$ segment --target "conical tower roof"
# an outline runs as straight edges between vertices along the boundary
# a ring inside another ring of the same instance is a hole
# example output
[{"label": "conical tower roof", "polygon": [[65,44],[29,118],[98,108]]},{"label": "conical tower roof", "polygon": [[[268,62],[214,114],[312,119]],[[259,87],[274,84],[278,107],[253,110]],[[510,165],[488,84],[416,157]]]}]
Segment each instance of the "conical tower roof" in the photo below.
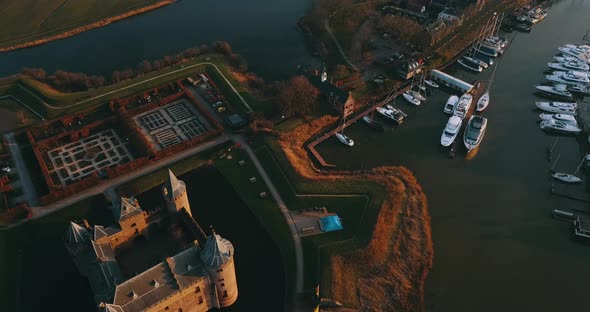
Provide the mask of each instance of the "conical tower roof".
[{"label": "conical tower roof", "polygon": [[178,197],[181,193],[185,192],[186,188],[185,183],[177,178],[171,170],[169,168],[169,178],[168,183],[166,187],[168,188],[168,194],[173,198]]},{"label": "conical tower roof", "polygon": [[66,234],[65,241],[68,243],[77,244],[86,243],[90,242],[91,238],[90,232],[84,227],[74,222],[70,222],[70,226]]},{"label": "conical tower roof", "polygon": [[121,221],[137,213],[141,212],[141,208],[135,199],[136,198],[130,197],[132,198],[121,197],[119,205],[117,205],[118,211],[115,211],[115,217],[116,215],[118,221]]},{"label": "conical tower roof", "polygon": [[214,232],[208,237],[204,247],[200,254],[200,258],[207,266],[216,267],[220,266],[232,260],[234,250],[233,246],[230,241],[224,239],[219,235]]}]

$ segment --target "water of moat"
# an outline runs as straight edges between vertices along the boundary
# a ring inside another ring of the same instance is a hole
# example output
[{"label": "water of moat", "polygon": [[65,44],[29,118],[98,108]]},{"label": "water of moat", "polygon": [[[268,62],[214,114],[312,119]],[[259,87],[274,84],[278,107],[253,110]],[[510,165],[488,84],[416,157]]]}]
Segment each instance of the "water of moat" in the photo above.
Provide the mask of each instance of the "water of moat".
[{"label": "water of moat", "polygon": [[[220,235],[231,241],[235,249],[235,263],[239,292],[239,297],[235,304],[221,311],[280,311],[284,303],[285,287],[285,276],[279,250],[269,235],[232,188],[228,181],[214,167],[205,167],[180,176],[186,183],[193,216],[205,230],[212,224]],[[13,235],[21,235],[25,242],[23,251],[15,250],[15,255],[21,255],[24,260],[16,270],[21,271],[19,295],[20,299],[18,311],[52,311],[56,309],[75,312],[86,311],[96,311],[91,289],[86,278],[80,276],[63,245],[62,236],[72,215],[81,216],[77,211],[63,211],[25,230],[12,232]],[[113,217],[104,198],[90,203],[91,209],[83,216],[93,224],[112,225]],[[137,196],[139,202],[144,209],[151,210],[163,205],[160,185]]]},{"label": "water of moat", "polygon": [[[590,249],[569,239],[570,224],[550,219],[550,210],[556,208],[573,209],[584,205],[549,195],[550,181],[544,148],[555,139],[539,131],[533,106],[533,85],[543,80],[543,71],[559,44],[579,42],[589,26],[590,2],[581,0],[555,1],[548,17],[528,34],[519,34],[501,60],[492,89],[492,102],[484,116],[489,118],[489,128],[481,148],[473,159],[465,161],[463,149],[453,161],[437,147],[446,119],[441,107],[448,94],[435,93],[425,105],[415,109],[398,102],[410,115],[405,124],[384,134],[373,133],[359,124],[346,131],[356,142],[354,149],[346,149],[331,139],[319,147],[329,161],[343,168],[364,168],[382,165],[405,165],[417,175],[429,199],[435,254],[434,267],[426,283],[426,301],[429,311],[547,311],[586,310],[584,298],[589,270]],[[186,0],[166,8],[46,45],[0,55],[0,74],[14,73],[24,66],[36,66],[107,74],[114,69],[133,66],[142,59],[159,57],[200,43],[224,39],[248,59],[251,69],[268,79],[291,76],[294,67],[311,59],[305,49],[302,36],[295,29],[295,23],[307,5],[307,1],[285,0],[230,1]],[[55,288],[60,276],[73,284],[62,291],[53,290],[36,302],[26,302],[37,307],[62,306],[63,300],[72,298],[91,307],[92,300],[87,293],[76,291],[84,282],[71,265],[52,274],[50,282],[31,287],[37,291]],[[555,153],[560,155],[557,169],[573,172],[582,154],[575,138],[559,139]],[[458,76],[469,81],[476,79],[485,80],[491,71],[475,76],[458,69],[451,69]],[[25,267],[52,271],[51,264],[27,263]],[[67,255],[55,253],[56,260],[47,260],[52,264],[60,260],[68,261]],[[213,222],[224,235],[232,235],[221,231],[224,222]],[[244,296],[244,287],[240,285],[240,296]],[[249,230],[250,224],[239,229]]]}]

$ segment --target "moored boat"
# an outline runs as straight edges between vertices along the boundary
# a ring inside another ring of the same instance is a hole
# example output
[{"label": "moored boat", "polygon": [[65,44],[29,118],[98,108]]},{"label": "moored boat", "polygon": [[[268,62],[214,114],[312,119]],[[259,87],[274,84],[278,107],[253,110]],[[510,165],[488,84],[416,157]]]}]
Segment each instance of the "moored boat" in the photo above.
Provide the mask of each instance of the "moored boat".
[{"label": "moored boat", "polygon": [[337,132],[335,135],[340,142],[346,145],[351,147],[354,145],[354,141],[342,133]]},{"label": "moored boat", "polygon": [[579,183],[583,180],[582,179],[574,175],[565,173],[557,172],[552,174],[552,177],[563,182],[570,183]]},{"label": "moored boat", "polygon": [[424,80],[424,83],[431,87],[435,88],[439,88],[439,85],[435,82],[431,80]]},{"label": "moored boat", "polygon": [[455,140],[459,132],[462,122],[461,118],[460,118],[456,116],[451,116],[448,121],[442,134],[441,139],[441,145],[446,147],[451,145]]},{"label": "moored boat", "polygon": [[443,111],[448,114],[452,114],[454,110],[455,106],[458,102],[459,101],[459,97],[455,95],[451,95],[448,99],[446,103]]},{"label": "moored boat", "polygon": [[568,90],[567,85],[559,84],[552,86],[539,85],[534,87],[539,91],[545,94],[556,97],[566,99],[573,99],[573,97],[572,93]]},{"label": "moored boat", "polygon": [[540,101],[536,101],[535,104],[538,108],[544,111],[552,113],[566,114],[575,116],[576,114],[577,104],[568,102],[552,102]]},{"label": "moored boat", "polygon": [[462,119],[464,119],[466,116],[472,103],[473,99],[472,95],[466,93],[461,96],[458,102],[453,111],[453,115],[458,117]]},{"label": "moored boat", "polygon": [[540,126],[541,129],[544,130],[553,131],[562,133],[575,134],[581,132],[581,129],[576,126],[560,121],[553,119],[548,119],[550,120],[545,120],[541,121]]},{"label": "moored boat", "polygon": [[563,122],[577,127],[579,125],[578,124],[574,116],[565,114],[556,114],[542,113],[538,117],[542,120],[554,120]]},{"label": "moored boat", "polygon": [[557,70],[565,71],[574,70],[585,72],[587,72],[590,68],[590,66],[582,62],[576,61],[570,61],[568,62],[551,62],[547,64],[549,68]]},{"label": "moored boat", "polygon": [[420,100],[416,99],[412,94],[407,91],[405,92],[403,92],[402,95],[409,103],[415,105],[419,105],[421,104]]},{"label": "moored boat", "polygon": [[556,71],[549,75],[546,76],[547,80],[552,82],[571,85],[575,84],[590,85],[590,80],[589,76],[585,72],[575,71]]},{"label": "moored boat", "polygon": [[464,67],[473,71],[478,72],[482,72],[483,70],[483,68],[478,64],[473,64],[470,62],[463,59],[458,59],[457,62]]},{"label": "moored boat", "polygon": [[477,112],[481,112],[485,110],[489,104],[490,98],[489,92],[485,92],[479,99],[477,103],[476,110]]},{"label": "moored boat", "polygon": [[427,99],[419,93],[419,92],[411,90],[407,91],[416,99],[420,101],[424,101]]},{"label": "moored boat", "polygon": [[484,137],[487,126],[487,119],[480,116],[474,115],[470,117],[470,118],[465,130],[463,141],[466,148],[468,152],[476,148],[480,144]]}]

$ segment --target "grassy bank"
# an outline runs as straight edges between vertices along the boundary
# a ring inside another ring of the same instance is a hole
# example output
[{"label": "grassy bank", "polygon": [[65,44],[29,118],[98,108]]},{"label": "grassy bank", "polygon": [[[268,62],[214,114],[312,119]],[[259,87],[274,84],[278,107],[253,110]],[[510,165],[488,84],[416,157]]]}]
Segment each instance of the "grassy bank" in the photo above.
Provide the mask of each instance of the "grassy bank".
[{"label": "grassy bank", "polygon": [[125,1],[111,0],[103,0],[99,1],[91,0],[61,1],[12,0],[11,0],[2,1],[2,10],[0,10],[0,47],[12,46],[60,34],[90,24],[163,2],[162,0],[129,0]]},{"label": "grassy bank", "polygon": [[213,54],[200,56],[182,63],[143,75],[114,84],[82,92],[68,93],[60,92],[43,83],[24,75],[18,75],[0,81],[0,95],[11,95],[16,97],[32,109],[48,119],[52,119],[67,114],[106,103],[113,98],[130,96],[141,92],[188,76],[206,72],[215,74],[213,78],[217,84],[228,97],[234,107],[239,111],[245,111],[244,106],[214,67],[206,63],[215,64],[220,71],[233,84],[237,87],[237,91],[255,108],[263,107],[268,104],[260,102],[247,93],[246,89],[240,86],[239,82],[235,80],[224,56]]},{"label": "grassy bank", "polygon": [[369,197],[366,206],[344,207],[349,210],[358,210],[358,225],[347,233],[343,232],[339,236],[321,235],[304,239],[307,278],[311,279],[307,285],[319,280],[322,297],[329,297],[351,306],[370,307],[375,310],[417,311],[423,308],[423,282],[431,265],[433,256],[429,217],[425,197],[413,175],[406,168],[396,167],[375,168],[371,170],[351,172],[333,171],[326,172],[314,170],[303,146],[305,141],[332,119],[326,117],[301,126],[281,137],[278,141],[270,140],[266,142],[283,172],[297,193],[307,192],[313,194],[359,194]]}]

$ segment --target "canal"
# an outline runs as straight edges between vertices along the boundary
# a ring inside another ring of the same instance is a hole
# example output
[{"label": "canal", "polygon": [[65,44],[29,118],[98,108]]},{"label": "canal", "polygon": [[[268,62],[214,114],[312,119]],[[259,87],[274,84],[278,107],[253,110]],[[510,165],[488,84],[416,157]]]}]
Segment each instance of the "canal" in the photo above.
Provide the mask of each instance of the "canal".
[{"label": "canal", "polygon": [[[544,81],[544,72],[560,44],[579,42],[589,26],[590,2],[574,0],[555,1],[546,19],[534,27],[530,34],[520,32],[500,60],[491,89],[491,104],[482,115],[488,118],[488,129],[482,144],[474,157],[465,158],[465,148],[460,148],[456,158],[451,160],[439,147],[440,137],[448,117],[441,111],[449,94],[437,90],[421,107],[410,107],[401,96],[395,104],[410,115],[405,123],[398,128],[391,127],[383,134],[374,132],[360,122],[345,131],[356,143],[351,150],[333,138],[323,143],[318,148],[328,161],[342,168],[354,169],[388,165],[404,165],[414,172],[428,196],[431,216],[435,251],[434,266],[426,282],[427,311],[552,311],[585,310],[586,285],[590,276],[590,248],[570,239],[571,223],[552,220],[550,211],[557,208],[568,210],[588,206],[548,194],[553,182],[547,173],[551,165],[546,159],[545,148],[556,139],[539,130],[538,112],[534,110],[534,85]],[[554,159],[561,155],[554,169],[573,173],[584,153],[575,137],[559,138],[555,148]],[[476,75],[451,67],[449,72],[469,82],[489,79],[492,69]],[[571,186],[572,192],[584,186]],[[584,136],[577,139],[583,143],[587,142]]]},{"label": "canal", "polygon": [[103,75],[108,78],[114,70],[133,68],[144,59],[159,59],[166,55],[173,55],[187,48],[211,43],[218,40],[228,41],[236,52],[244,56],[248,62],[250,70],[267,79],[284,79],[295,73],[298,65],[306,65],[314,61],[307,51],[302,32],[298,31],[296,24],[311,1],[307,0],[256,0],[252,1],[232,0],[182,0],[174,4],[61,40],[55,41],[39,46],[0,54],[0,77],[10,75],[21,71],[23,67],[40,67],[52,72],[58,69]]}]

